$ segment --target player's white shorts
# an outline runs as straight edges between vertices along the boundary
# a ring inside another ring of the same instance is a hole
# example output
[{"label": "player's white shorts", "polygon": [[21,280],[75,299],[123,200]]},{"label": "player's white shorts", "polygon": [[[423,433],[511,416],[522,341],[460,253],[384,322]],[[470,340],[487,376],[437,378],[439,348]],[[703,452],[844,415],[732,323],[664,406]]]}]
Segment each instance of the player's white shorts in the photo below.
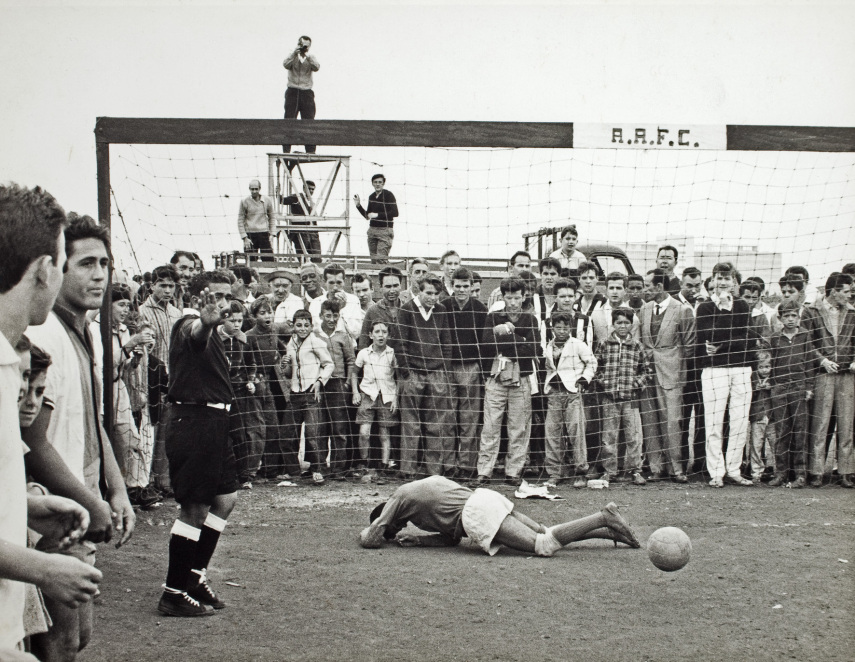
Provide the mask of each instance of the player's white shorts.
[{"label": "player's white shorts", "polygon": [[504,496],[490,489],[477,488],[465,503],[462,513],[462,524],[467,536],[487,553],[492,556],[498,552],[502,545],[492,543],[493,539],[507,516],[514,509],[514,504]]}]

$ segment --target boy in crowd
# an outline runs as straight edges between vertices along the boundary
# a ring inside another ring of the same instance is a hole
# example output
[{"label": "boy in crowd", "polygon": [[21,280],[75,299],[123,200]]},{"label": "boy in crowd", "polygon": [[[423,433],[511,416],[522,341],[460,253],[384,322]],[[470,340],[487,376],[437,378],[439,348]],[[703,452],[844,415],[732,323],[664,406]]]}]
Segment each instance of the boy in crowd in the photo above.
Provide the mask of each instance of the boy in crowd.
[{"label": "boy in crowd", "polygon": [[[619,272],[611,272],[606,278],[606,303],[591,315],[591,323],[593,330],[594,343],[598,344],[608,339],[611,335],[613,330],[612,321],[612,312],[621,308],[626,308],[625,300],[626,294],[626,275]],[[633,315],[634,321],[632,331],[633,337],[638,337],[638,324]]]},{"label": "boy in crowd", "polygon": [[334,371],[334,365],[325,341],[312,333],[312,317],[308,311],[302,310],[295,313],[293,320],[293,334],[288,344],[284,367],[285,377],[290,379],[290,404],[295,426],[295,439],[299,439],[301,426],[305,423],[305,434],[306,456],[311,465],[312,483],[319,486],[325,483],[323,472],[326,454],[325,449],[321,449],[320,434],[320,407],[323,389]]},{"label": "boy in crowd", "polygon": [[314,298],[307,307],[315,324],[315,330],[319,329],[321,322],[321,308],[323,301],[335,301],[339,303],[339,314],[338,329],[348,334],[352,340],[352,344],[355,348],[360,333],[364,315],[358,298],[353,294],[345,291],[345,272],[342,266],[331,262],[323,269],[323,276],[326,287],[326,296]]},{"label": "boy in crowd", "polygon": [[[618,308],[611,311],[611,321],[612,333],[598,345],[596,350],[597,368],[596,381],[601,388],[603,420],[603,439],[601,461],[610,480],[613,475],[616,482],[632,481],[634,485],[643,485],[647,482],[642,475],[642,436],[639,409],[639,400],[649,377],[650,368],[645,358],[644,349],[640,341],[633,337],[632,330],[636,324],[634,312],[627,308]],[[622,429],[626,443],[623,480],[618,475],[618,437]]]},{"label": "boy in crowd", "polygon": [[517,276],[501,280],[500,287],[505,305],[504,310],[488,313],[482,338],[481,349],[485,372],[488,376],[485,388],[484,418],[478,462],[478,483],[483,484],[489,481],[498,456],[502,420],[507,412],[508,446],[505,469],[506,483],[520,485],[521,475],[528,453],[531,428],[531,377],[540,355],[540,344],[537,321],[533,315],[522,311],[525,288],[525,282]]},{"label": "boy in crowd", "polygon": [[229,364],[222,338],[217,329],[230,314],[231,284],[227,275],[217,272],[202,272],[188,283],[188,293],[199,316],[187,315],[176,323],[171,340],[169,397],[171,404],[165,415],[164,427],[171,482],[180,508],[179,516],[172,527],[169,545],[169,566],[158,610],[167,615],[183,617],[207,616],[226,606],[207,582],[207,568],[236,501],[237,483],[236,461],[229,433],[229,411],[234,399],[229,373]]},{"label": "boy in crowd", "polygon": [[637,315],[641,308],[645,303],[643,294],[644,292],[644,276],[640,274],[632,274],[627,277],[627,306],[633,309]]},{"label": "boy in crowd", "polygon": [[152,288],[150,296],[143,302],[139,309],[139,316],[140,320],[151,324],[154,331],[154,342],[152,353],[162,364],[168,365],[171,332],[174,325],[182,316],[181,306],[173,305],[179,281],[178,273],[173,265],[164,265],[153,269],[152,274]]},{"label": "boy in crowd", "polygon": [[768,464],[769,469],[774,470],[774,451],[775,437],[773,433],[774,427],[769,425],[771,410],[771,386],[772,358],[768,351],[761,351],[756,353],[757,367],[752,373],[752,398],[749,414],[749,433],[748,456],[752,481],[755,485],[759,484]]},{"label": "boy in crowd", "polygon": [[561,245],[559,249],[549,254],[549,258],[557,259],[560,265],[559,274],[562,269],[578,269],[579,265],[586,260],[586,256],[575,248],[578,242],[578,233],[575,225],[569,225],[564,227],[561,231],[560,237]]},{"label": "boy in crowd", "polygon": [[472,271],[472,276],[473,278],[471,290],[471,294],[472,298],[481,301],[481,295],[483,279],[481,275],[478,272]]},{"label": "boy in crowd", "polygon": [[359,304],[359,308],[353,310],[352,317],[357,334],[354,338],[355,343],[358,342],[358,335],[361,332],[362,323],[368,310],[374,303],[374,294],[372,278],[363,272],[355,272],[351,279],[351,292],[357,299]]},{"label": "boy in crowd", "polygon": [[[804,311],[804,282],[801,278],[785,275],[779,279],[779,286],[781,293],[781,303],[792,301],[797,303],[800,321]],[[782,326],[778,312],[774,310],[770,322],[771,330],[774,332],[780,331]]]},{"label": "boy in crowd", "polygon": [[249,348],[246,335],[241,331],[244,321],[246,311],[240,302],[233,300],[229,303],[228,315],[217,329],[224,346],[229,366],[229,378],[235,397],[229,416],[229,432],[236,458],[238,479],[241,489],[250,490],[260,466],[264,448],[259,436],[247,434],[250,421],[250,413],[254,408],[256,372],[253,353]]},{"label": "boy in crowd", "polygon": [[417,473],[419,446],[423,439],[425,468],[430,475],[453,471],[454,466],[452,432],[449,423],[449,381],[448,374],[452,352],[452,345],[446,312],[436,305],[442,289],[441,279],[429,274],[421,280],[419,296],[399,309],[397,331],[399,342],[396,349],[400,377],[401,449],[401,470],[405,477]]},{"label": "boy in crowd", "polygon": [[790,487],[803,488],[806,484],[808,451],[807,446],[808,422],[808,403],[812,397],[816,375],[816,365],[813,342],[809,333],[800,326],[799,305],[795,300],[781,302],[778,308],[778,313],[782,326],[781,330],[773,333],[770,340],[772,357],[771,424],[775,438],[774,451],[775,475],[769,483],[769,487],[778,487],[788,481],[790,468],[794,472],[795,478]]},{"label": "boy in crowd", "polygon": [[263,456],[260,474],[265,479],[288,480],[301,474],[300,465],[297,456],[297,442],[293,429],[286,395],[289,391],[290,386],[282,370],[282,361],[287,352],[287,347],[274,328],[274,312],[268,297],[259,297],[252,304],[250,311],[256,325],[246,333],[248,345],[253,357],[252,363],[256,366],[256,391],[251,402],[253,406],[247,430],[251,446],[263,446]]},{"label": "boy in crowd", "polygon": [[768,348],[769,339],[771,335],[771,328],[767,317],[761,305],[763,303],[761,300],[762,288],[759,283],[749,278],[744,281],[739,287],[739,296],[749,305],[750,313],[750,331],[752,336],[755,349],[764,349]]},{"label": "boy in crowd", "polygon": [[381,471],[388,475],[391,471],[391,448],[390,429],[394,426],[397,412],[397,385],[395,379],[397,364],[394,350],[387,345],[388,325],[381,320],[377,320],[372,323],[370,331],[372,344],[359,352],[355,361],[355,368],[362,370],[363,377],[357,390],[355,378],[352,382],[353,388],[353,403],[359,407],[356,420],[359,427],[359,445],[360,461],[354,476],[365,482],[380,482],[375,471],[367,473],[370,459],[370,439],[372,423],[376,420],[378,424],[381,449]]},{"label": "boy in crowd", "polygon": [[577,288],[575,279],[559,278],[556,282],[554,288],[556,298],[553,306],[546,318],[540,324],[540,333],[543,348],[553,337],[551,316],[559,312],[566,313],[572,316],[571,323],[571,336],[583,341],[591,347],[593,346],[593,327],[588,316],[577,311],[575,307]]},{"label": "boy in crowd", "polygon": [[825,297],[813,306],[806,306],[801,322],[810,335],[813,343],[815,360],[818,365],[810,434],[811,472],[813,476],[810,484],[814,487],[822,487],[827,445],[827,433],[833,408],[836,412],[838,452],[837,456],[838,472],[841,476],[840,486],[847,488],[855,488],[855,460],[853,456],[853,411],[855,407],[855,311],[848,305],[854,277],[834,271],[825,282]]},{"label": "boy in crowd", "polygon": [[[729,262],[715,264],[711,281],[711,299],[700,304],[697,310],[697,344],[696,355],[701,374],[707,440],[706,449],[707,468],[711,478],[709,484],[713,487],[723,487],[725,478],[731,483],[743,486],[753,486],[752,482],[740,476],[740,468],[746,441],[751,394],[751,353],[749,347],[750,310],[747,303],[733,296],[737,272]],[[722,453],[725,410],[729,411],[729,438],[726,457]]]},{"label": "boy in crowd", "polygon": [[470,296],[472,272],[465,268],[458,268],[452,273],[453,296],[438,305],[445,312],[451,338],[451,360],[449,369],[451,417],[456,451],[455,474],[467,479],[473,479],[477,476],[478,430],[481,416],[483,395],[480,342],[487,316],[486,306]]},{"label": "boy in crowd", "polygon": [[[523,271],[530,271],[531,263],[531,257],[529,253],[525,251],[517,251],[511,257],[509,261],[508,272],[508,277],[519,277]],[[491,293],[488,300],[487,305],[488,310],[492,310],[495,303],[504,299],[502,294],[501,286],[494,289]]]},{"label": "boy in crowd", "polygon": [[325,433],[322,438],[330,437],[330,475],[335,480],[343,479],[350,447],[350,422],[348,406],[348,395],[356,390],[356,378],[354,366],[354,343],[348,334],[339,328],[339,317],[340,305],[338,301],[324,300],[320,308],[321,317],[319,326],[314,333],[325,342],[333,364],[333,370],[323,389],[323,410],[325,427],[328,426],[329,436]]},{"label": "boy in crowd", "polygon": [[570,314],[558,312],[553,315],[552,322],[554,337],[547,345],[545,352],[546,375],[544,391],[548,398],[545,427],[545,463],[549,479],[545,485],[555,488],[567,474],[565,459],[569,445],[573,453],[576,476],[574,487],[585,487],[588,468],[585,435],[585,418],[581,394],[593,379],[597,366],[597,362],[590,348],[586,343],[571,336],[572,320]]},{"label": "boy in crowd", "polygon": [[577,299],[574,309],[590,317],[592,313],[606,303],[606,298],[597,291],[597,285],[599,273],[598,267],[592,262],[586,261],[579,264],[578,271],[579,290],[577,294]]}]

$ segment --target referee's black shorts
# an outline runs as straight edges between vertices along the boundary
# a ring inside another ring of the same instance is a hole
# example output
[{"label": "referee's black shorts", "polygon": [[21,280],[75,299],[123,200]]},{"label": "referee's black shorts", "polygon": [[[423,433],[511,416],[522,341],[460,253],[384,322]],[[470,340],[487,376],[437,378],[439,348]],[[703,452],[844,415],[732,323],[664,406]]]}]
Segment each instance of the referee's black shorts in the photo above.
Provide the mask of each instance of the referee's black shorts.
[{"label": "referee's black shorts", "polygon": [[229,412],[202,405],[187,405],[171,404],[166,409],[164,420],[164,438],[171,482],[176,501],[180,504],[189,503],[211,505],[216,496],[236,492],[238,488],[236,470],[236,461],[229,435]]}]

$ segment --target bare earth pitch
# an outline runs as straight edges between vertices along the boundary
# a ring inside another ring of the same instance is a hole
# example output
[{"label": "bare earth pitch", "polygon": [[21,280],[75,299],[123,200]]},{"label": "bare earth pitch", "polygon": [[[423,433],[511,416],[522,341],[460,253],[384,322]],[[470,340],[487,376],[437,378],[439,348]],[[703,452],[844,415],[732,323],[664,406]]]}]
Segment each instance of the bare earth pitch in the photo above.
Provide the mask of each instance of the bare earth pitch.
[{"label": "bare earth pitch", "polygon": [[[120,552],[101,545],[98,564],[106,576],[95,612],[95,636],[80,661],[261,660],[521,660],[630,660],[796,659],[849,660],[855,658],[855,498],[848,490],[724,489],[664,485],[603,491],[558,489],[566,501],[518,501],[523,511],[547,525],[579,517],[615,500],[643,543],[657,527],[680,526],[692,538],[693,558],[685,570],[666,574],[653,567],[645,552],[601,541],[579,542],[547,559],[503,551],[491,559],[474,547],[430,549],[387,546],[378,551],[359,548],[358,537],[372,507],[387,498],[398,485],[376,487],[341,483],[319,489],[258,486],[251,494],[243,491],[209,570],[209,578],[229,606],[208,620],[169,619],[154,611],[167,561],[164,550],[176,509],[174,501],[155,511],[141,513],[132,545]],[[494,487],[510,497],[511,487]]]}]

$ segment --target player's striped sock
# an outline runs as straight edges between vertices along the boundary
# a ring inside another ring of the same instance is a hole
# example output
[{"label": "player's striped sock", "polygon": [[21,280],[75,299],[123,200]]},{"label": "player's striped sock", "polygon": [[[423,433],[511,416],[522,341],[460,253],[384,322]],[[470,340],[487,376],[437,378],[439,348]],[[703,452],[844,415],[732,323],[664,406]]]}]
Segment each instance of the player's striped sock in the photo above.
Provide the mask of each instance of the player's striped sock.
[{"label": "player's striped sock", "polygon": [[192,569],[200,571],[206,569],[215,551],[220,536],[226,525],[227,521],[211,513],[209,513],[202,528],[196,547],[195,557]]},{"label": "player's striped sock", "polygon": [[199,529],[177,519],[172,527],[169,545],[169,562],[166,580],[166,587],[180,592],[187,591],[201,532]]}]

